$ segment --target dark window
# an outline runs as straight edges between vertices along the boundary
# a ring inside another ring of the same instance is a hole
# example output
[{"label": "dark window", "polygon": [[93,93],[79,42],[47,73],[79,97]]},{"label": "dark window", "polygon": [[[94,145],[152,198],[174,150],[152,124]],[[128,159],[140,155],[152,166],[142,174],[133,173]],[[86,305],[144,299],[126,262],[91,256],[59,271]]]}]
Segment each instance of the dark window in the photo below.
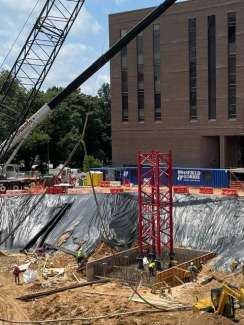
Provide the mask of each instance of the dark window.
[{"label": "dark window", "polygon": [[144,92],[138,92],[138,121],[144,121]]},{"label": "dark window", "polygon": [[157,122],[157,120],[161,120],[161,83],[160,78],[161,80],[160,71],[161,67],[160,48],[160,24],[156,24],[154,25],[153,26],[153,50],[154,70],[154,118]]},{"label": "dark window", "polygon": [[190,120],[197,119],[197,49],[196,44],[196,18],[192,18],[188,20],[188,33],[189,55],[189,92],[190,114]]},{"label": "dark window", "polygon": [[161,94],[156,94],[154,95],[155,109],[155,120],[161,120]]},{"label": "dark window", "polygon": [[228,117],[231,118],[236,118],[236,14],[234,13],[229,13],[228,16]]},{"label": "dark window", "polygon": [[128,94],[122,94],[122,121],[128,121]]},{"label": "dark window", "polygon": [[137,68],[138,68],[138,90],[144,90],[144,66],[143,64],[139,64]]},{"label": "dark window", "polygon": [[[122,106],[122,121],[128,121],[128,60],[127,47],[123,47],[121,51],[121,86]],[[126,30],[121,30],[121,37],[122,37],[126,34]]]},{"label": "dark window", "polygon": [[122,89],[122,93],[128,92],[128,74],[127,70],[122,70],[121,75],[121,77],[122,81],[121,79],[122,84],[121,85]]},{"label": "dark window", "polygon": [[216,22],[215,15],[213,15],[208,17],[208,118],[211,119],[216,119]]},{"label": "dark window", "polygon": [[140,33],[137,37],[137,82],[138,102],[138,121],[144,121],[144,46],[143,33]]}]

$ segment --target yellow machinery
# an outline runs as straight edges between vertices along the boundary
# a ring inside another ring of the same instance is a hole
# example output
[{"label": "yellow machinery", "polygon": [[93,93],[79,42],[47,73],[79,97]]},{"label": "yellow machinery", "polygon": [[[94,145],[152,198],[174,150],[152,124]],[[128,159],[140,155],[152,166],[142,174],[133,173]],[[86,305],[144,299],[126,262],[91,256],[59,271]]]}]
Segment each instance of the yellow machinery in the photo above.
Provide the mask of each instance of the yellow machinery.
[{"label": "yellow machinery", "polygon": [[239,289],[229,284],[225,284],[220,288],[216,288],[211,290],[211,297],[207,299],[200,300],[193,306],[193,310],[198,311],[203,311],[212,312],[216,314],[221,315],[234,320],[235,317],[234,300],[237,300],[242,308],[244,304],[244,288]]}]

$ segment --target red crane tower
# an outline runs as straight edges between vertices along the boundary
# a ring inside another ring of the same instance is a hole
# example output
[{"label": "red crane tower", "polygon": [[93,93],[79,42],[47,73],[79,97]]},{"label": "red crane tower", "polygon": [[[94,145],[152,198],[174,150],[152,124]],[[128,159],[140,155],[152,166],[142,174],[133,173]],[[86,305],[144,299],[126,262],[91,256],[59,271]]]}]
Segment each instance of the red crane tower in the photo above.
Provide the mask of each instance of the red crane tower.
[{"label": "red crane tower", "polygon": [[173,172],[172,169],[172,154],[170,150],[168,153],[162,153],[157,151],[153,151],[149,153],[138,153],[138,230],[139,252],[139,267],[142,267],[142,258],[147,254],[157,261],[157,266],[159,270],[161,267],[161,260],[164,250],[168,252],[171,260],[174,256],[173,247],[173,206],[172,183]]}]

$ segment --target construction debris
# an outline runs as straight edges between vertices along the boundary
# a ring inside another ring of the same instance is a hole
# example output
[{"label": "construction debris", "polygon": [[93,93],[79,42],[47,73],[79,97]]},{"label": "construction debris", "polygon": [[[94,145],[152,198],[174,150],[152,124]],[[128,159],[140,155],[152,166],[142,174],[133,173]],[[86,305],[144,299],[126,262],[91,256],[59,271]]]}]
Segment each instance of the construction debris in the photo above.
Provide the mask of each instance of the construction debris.
[{"label": "construction debris", "polygon": [[91,285],[106,283],[106,281],[102,280],[97,280],[99,281],[87,282],[81,283],[68,286],[60,288],[52,289],[47,291],[39,292],[32,294],[22,296],[15,298],[24,301],[28,301],[46,296],[47,296],[65,291],[87,286],[93,286]]}]

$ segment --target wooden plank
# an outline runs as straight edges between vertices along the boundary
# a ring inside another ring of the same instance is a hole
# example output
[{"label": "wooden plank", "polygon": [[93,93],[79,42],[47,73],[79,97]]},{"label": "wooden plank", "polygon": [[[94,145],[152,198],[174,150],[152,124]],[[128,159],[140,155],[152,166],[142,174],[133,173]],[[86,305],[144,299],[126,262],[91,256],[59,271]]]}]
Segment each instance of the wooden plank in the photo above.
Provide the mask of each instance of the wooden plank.
[{"label": "wooden plank", "polygon": [[[149,303],[162,308],[168,311],[177,311],[188,310],[192,310],[192,306],[186,306],[176,301],[172,301],[171,299],[155,297],[144,295],[143,297],[145,298],[148,303],[149,301]],[[146,302],[141,299],[141,298],[137,296],[132,298],[132,301],[145,304]]]},{"label": "wooden plank", "polygon": [[74,289],[91,285],[107,283],[107,281],[103,280],[99,280],[97,281],[87,282],[76,284],[71,285],[69,286],[58,288],[53,289],[45,291],[35,293],[18,297],[16,299],[24,301],[28,301],[39,298],[54,294],[59,293],[65,291]]},{"label": "wooden plank", "polygon": [[185,284],[185,282],[180,279],[176,274],[175,276],[174,276],[176,280],[182,284]]}]

